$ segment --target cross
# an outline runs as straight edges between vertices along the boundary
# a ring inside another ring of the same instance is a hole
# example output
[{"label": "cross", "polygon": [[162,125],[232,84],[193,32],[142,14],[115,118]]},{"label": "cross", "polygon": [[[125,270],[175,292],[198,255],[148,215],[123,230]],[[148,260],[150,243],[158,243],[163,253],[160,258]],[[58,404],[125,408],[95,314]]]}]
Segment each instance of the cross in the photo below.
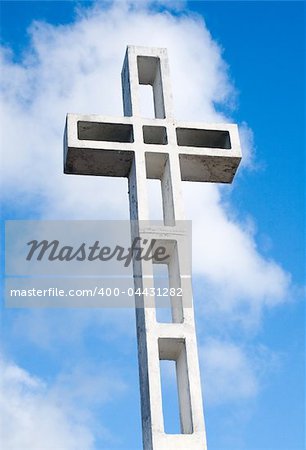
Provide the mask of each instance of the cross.
[{"label": "cross", "polygon": [[[180,181],[231,183],[241,159],[241,153],[237,126],[233,124],[209,124],[196,122],[188,123],[173,119],[172,100],[167,53],[167,49],[127,46],[122,72],[122,85],[124,117],[107,117],[99,115],[67,114],[64,138],[64,173],[71,174],[122,177],[128,177],[131,227],[132,236],[148,235],[166,244],[175,242],[168,264],[169,282],[172,287],[184,287],[182,298],[171,298],[172,310],[172,323],[161,323],[156,320],[156,312],[144,294],[136,301],[136,318],[142,418],[143,450],[203,450],[207,449],[193,306],[191,278],[184,277],[186,262],[183,249],[187,238],[181,231],[180,222],[185,220]],[[175,362],[180,416],[181,434],[165,434],[161,391],[160,360],[171,360]],[[159,179],[161,184],[163,207],[163,225],[159,227],[150,226],[148,207],[147,179]],[[134,288],[154,287],[152,262],[134,261]],[[139,85],[152,85],[155,118],[142,118],[140,112]]]}]

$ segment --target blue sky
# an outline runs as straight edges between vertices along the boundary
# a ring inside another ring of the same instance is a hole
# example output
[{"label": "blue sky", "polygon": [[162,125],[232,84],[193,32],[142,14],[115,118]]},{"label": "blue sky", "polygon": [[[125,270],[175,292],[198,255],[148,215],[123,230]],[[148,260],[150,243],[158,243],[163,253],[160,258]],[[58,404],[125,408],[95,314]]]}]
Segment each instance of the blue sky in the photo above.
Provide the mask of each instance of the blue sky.
[{"label": "blue sky", "polygon": [[[121,114],[120,73],[125,44],[168,46],[177,116],[206,121],[232,120],[240,125],[245,162],[232,186],[186,186],[184,193],[195,230],[194,235],[204,252],[194,252],[194,287],[209,450],[295,450],[304,448],[304,266],[305,94],[305,10],[303,2],[198,2],[141,7],[138,1],[129,9],[123,1],[114,6],[99,3],[94,15],[90,10],[92,3],[56,2],[1,2],[1,42],[4,49],[1,99],[5,134],[2,138],[5,192],[2,196],[3,220],[35,218],[68,219],[127,218],[126,185],[117,180],[88,180],[61,176],[61,139],[65,112]],[[11,419],[3,438],[14,448],[36,448],[141,449],[141,441],[136,344],[133,311],[2,310],[2,342],[5,389],[2,399],[2,410]],[[194,87],[186,95],[182,94],[188,78]],[[30,424],[37,419],[42,435]],[[169,381],[168,404],[174,401]],[[199,209],[209,211],[210,217],[202,217]],[[89,205],[87,199],[92,193],[96,201]],[[108,193],[112,186],[116,196],[110,199]]]}]

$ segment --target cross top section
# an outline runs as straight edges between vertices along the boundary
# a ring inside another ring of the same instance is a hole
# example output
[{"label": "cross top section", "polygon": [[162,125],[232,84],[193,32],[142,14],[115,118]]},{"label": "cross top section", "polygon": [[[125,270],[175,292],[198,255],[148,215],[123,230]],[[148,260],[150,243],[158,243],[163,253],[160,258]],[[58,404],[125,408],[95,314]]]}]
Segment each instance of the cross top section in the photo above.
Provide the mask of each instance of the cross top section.
[{"label": "cross top section", "polygon": [[[160,178],[165,158],[160,155],[176,154],[179,161],[181,180],[194,181],[231,183],[241,159],[241,153],[237,126],[233,124],[209,124],[198,122],[191,123],[174,120],[167,49],[127,46],[122,72],[122,86],[124,117],[107,117],[99,115],[89,115],[67,114],[64,142],[64,173],[73,174],[128,177],[135,152],[142,151],[146,153],[147,178]],[[155,118],[142,118],[140,112],[139,85],[152,85],[153,94]]]},{"label": "cross top section", "polygon": [[151,85],[153,93],[155,119],[171,119],[173,115],[172,97],[168,63],[167,50],[162,49],[128,46],[127,48],[122,71],[122,87],[123,97],[124,115],[141,117],[139,103],[139,85]]}]

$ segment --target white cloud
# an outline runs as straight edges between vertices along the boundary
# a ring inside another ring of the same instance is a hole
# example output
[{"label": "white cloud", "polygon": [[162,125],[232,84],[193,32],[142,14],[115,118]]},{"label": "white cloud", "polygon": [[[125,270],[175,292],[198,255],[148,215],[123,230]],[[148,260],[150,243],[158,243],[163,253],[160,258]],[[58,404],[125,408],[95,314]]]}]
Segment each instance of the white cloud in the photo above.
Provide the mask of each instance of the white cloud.
[{"label": "white cloud", "polygon": [[[290,276],[275,261],[266,259],[257,249],[254,231],[247,221],[247,224],[240,223],[228,214],[228,205],[225,205],[219,192],[214,186],[193,186],[189,185],[184,188],[185,203],[188,208],[188,217],[193,220],[193,268],[195,273],[200,275],[205,281],[206,290],[202,298],[216,311],[234,315],[243,309],[244,313],[241,318],[249,323],[257,324],[265,307],[272,307],[283,302],[286,298],[290,284]],[[193,200],[196,195],[199,205],[198,207]]]},{"label": "white cloud", "polygon": [[204,400],[210,405],[216,406],[222,404],[233,404],[233,402],[239,402],[248,401],[256,396],[261,388],[261,382],[264,375],[270,374],[279,364],[279,356],[261,346],[251,350],[246,349],[232,342],[215,339],[208,339],[204,345],[200,347],[199,354],[200,352],[202,374],[203,378]]},{"label": "white cloud", "polygon": [[246,167],[250,169],[255,169],[260,167],[260,164],[256,160],[255,155],[256,157],[256,152],[253,132],[246,122],[243,122],[239,128],[239,133],[241,145],[243,149],[243,158],[241,164],[242,167]]},{"label": "white cloud", "polygon": [[[0,398],[1,415],[0,436],[2,448],[9,450],[55,450],[76,450],[91,449],[95,448],[96,426],[92,411],[95,406],[103,404],[126,390],[126,386],[117,377],[100,367],[89,369],[82,364],[82,368],[76,368],[59,376],[53,384],[47,384],[39,378],[33,376],[13,363],[1,360],[1,375]],[[99,433],[108,440],[113,439],[108,430],[103,428],[103,424],[99,423]]]},{"label": "white cloud", "polygon": [[[79,354],[83,348],[82,346],[83,338],[93,328],[99,330],[96,337],[97,341],[112,343],[120,346],[123,336],[126,343],[128,339],[133,340],[135,337],[135,315],[133,310],[116,308],[114,309],[88,309],[82,308],[80,309],[60,309],[56,310],[40,309],[30,309],[26,311],[15,312],[13,324],[12,322],[10,329],[16,339],[25,340],[31,344],[49,353],[58,355],[65,348],[69,349],[72,345],[77,345]],[[57,332],[53,333],[56,328]]]},{"label": "white cloud", "polygon": [[94,441],[93,435],[87,428],[80,424],[76,423],[52,400],[48,399],[48,390],[44,383],[33,377],[25,371],[18,367],[12,364],[7,364],[2,362],[1,367],[2,376],[1,385],[1,444],[4,448],[12,450],[25,449],[29,450],[52,449],[74,450],[87,448],[92,450]]}]

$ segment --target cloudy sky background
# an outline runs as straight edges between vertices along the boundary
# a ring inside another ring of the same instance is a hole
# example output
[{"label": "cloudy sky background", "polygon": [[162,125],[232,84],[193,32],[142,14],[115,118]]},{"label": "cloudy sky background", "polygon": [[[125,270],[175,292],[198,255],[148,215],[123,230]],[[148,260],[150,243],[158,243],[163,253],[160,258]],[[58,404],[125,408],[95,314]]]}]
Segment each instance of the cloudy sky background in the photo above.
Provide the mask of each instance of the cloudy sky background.
[{"label": "cloudy sky background", "polygon": [[[4,30],[1,51],[1,95],[2,201],[4,219],[128,219],[127,180],[92,177],[64,176],[62,168],[62,135],[66,112],[95,113],[115,116],[122,115],[120,75],[126,44],[168,47],[175,113],[178,119],[212,122],[239,122],[244,159],[234,185],[221,187],[209,184],[185,183],[183,188],[187,217],[193,220],[193,259],[195,304],[209,448],[213,449],[302,449],[303,321],[302,229],[303,215],[301,208],[303,134],[293,127],[291,116],[296,114],[298,125],[302,109],[296,93],[302,86],[302,44],[297,41],[303,22],[292,23],[288,17],[298,20],[301,6],[235,3],[221,11],[219,2],[205,5],[201,2],[157,4],[124,1],[114,3],[80,4],[54,2],[44,9],[39,2],[2,4]],[[2,310],[2,338],[1,439],[7,449],[141,449],[141,441],[134,311],[48,310]],[[258,39],[259,66],[255,64],[255,56],[245,48],[239,33]],[[241,88],[237,79],[248,64],[253,75],[252,93]],[[279,74],[277,64],[291,55],[291,73]],[[150,197],[152,209],[159,211],[159,198],[153,186]],[[278,104],[273,101],[273,85],[268,85],[274,69],[274,82],[278,87]],[[285,24],[289,29],[286,35],[291,45],[279,47]],[[16,10],[25,14],[17,33]],[[266,51],[275,64],[265,66]],[[216,39],[205,22],[206,17],[216,32]],[[272,17],[276,18],[273,30],[267,29]],[[291,104],[284,91],[291,88]],[[241,104],[253,103],[241,113]],[[170,376],[168,402],[172,400]],[[278,165],[271,164],[278,151]],[[233,20],[232,31],[227,22]],[[144,115],[149,111],[144,103]]]}]

